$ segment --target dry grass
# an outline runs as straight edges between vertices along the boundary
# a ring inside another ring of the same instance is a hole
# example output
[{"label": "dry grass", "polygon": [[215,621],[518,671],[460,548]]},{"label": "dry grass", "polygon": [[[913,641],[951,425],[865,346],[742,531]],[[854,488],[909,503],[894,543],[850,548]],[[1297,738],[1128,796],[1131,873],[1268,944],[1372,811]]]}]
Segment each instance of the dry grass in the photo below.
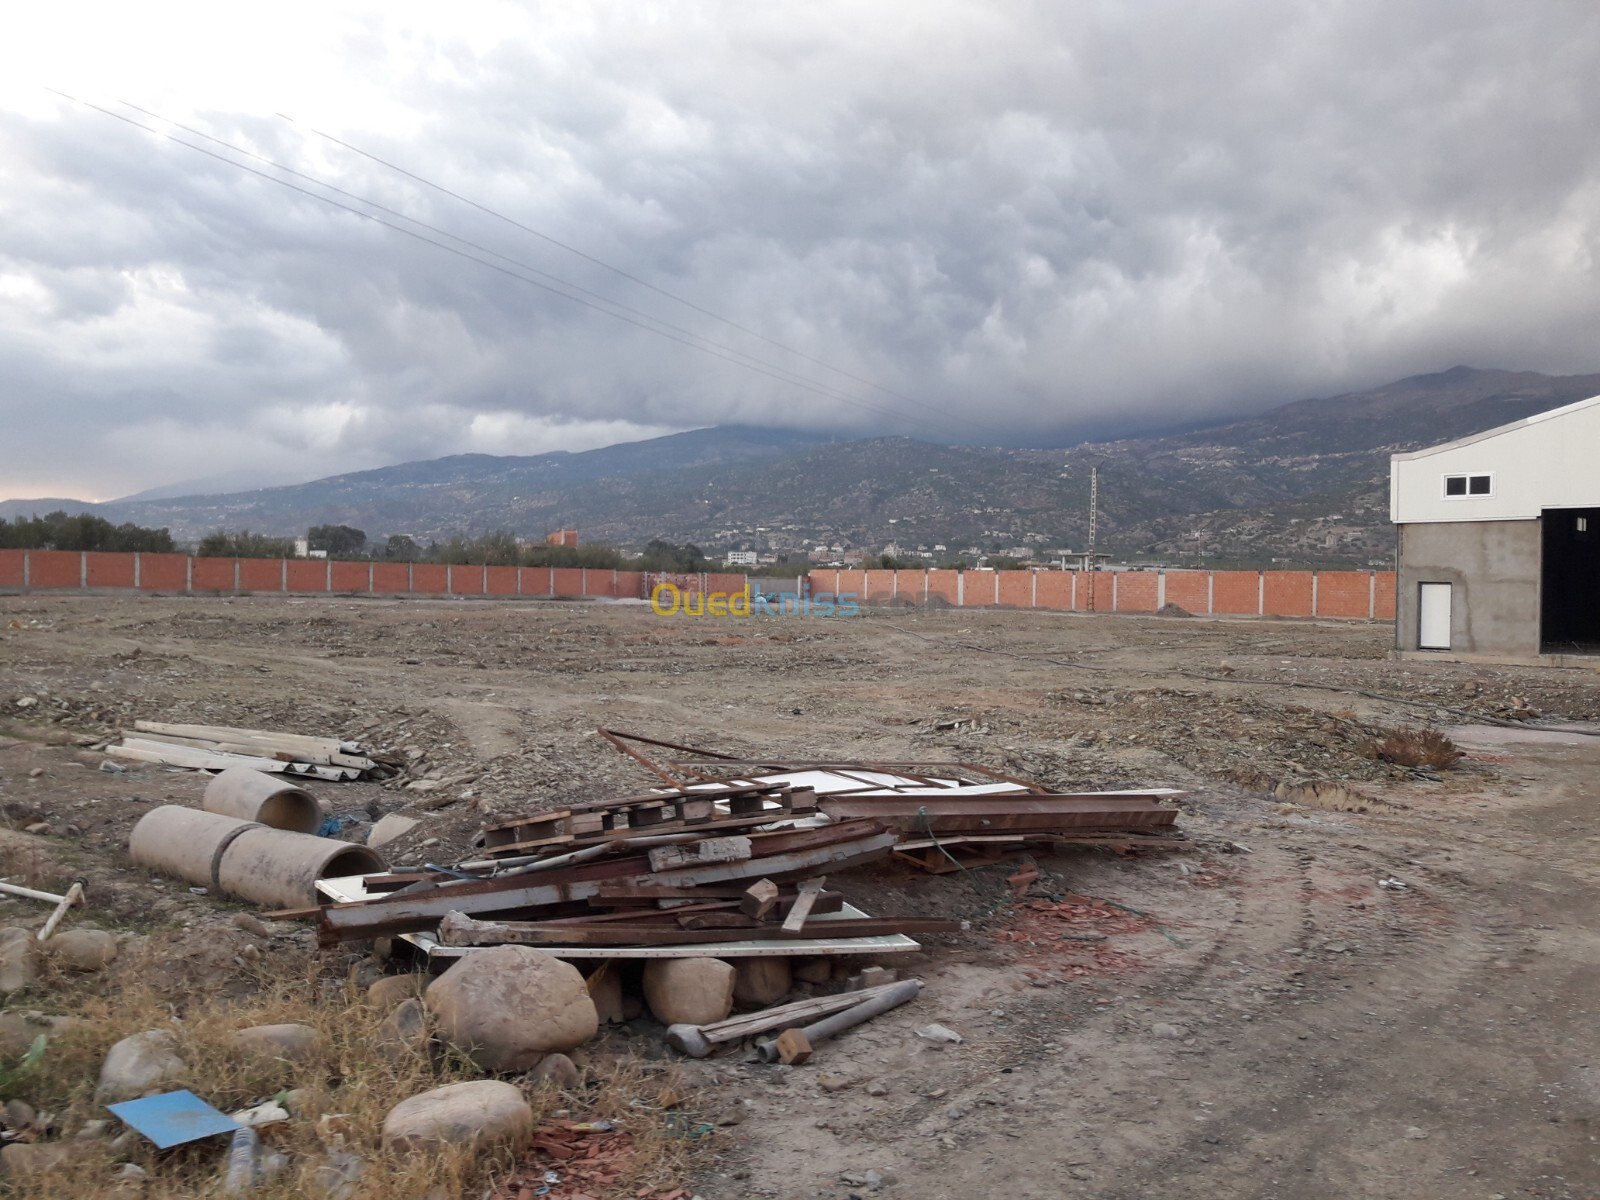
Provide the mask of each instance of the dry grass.
[{"label": "dry grass", "polygon": [[[295,1119],[261,1130],[263,1147],[286,1152],[291,1166],[250,1194],[253,1200],[283,1200],[311,1195],[311,1177],[330,1149],[351,1150],[366,1161],[355,1198],[408,1199],[482,1197],[510,1174],[524,1147],[474,1152],[457,1147],[400,1156],[381,1152],[381,1126],[390,1107],[410,1096],[444,1084],[483,1076],[453,1053],[386,1056],[376,1049],[385,1012],[366,1006],[361,990],[321,976],[315,955],[290,951],[252,968],[254,991],[244,1000],[197,995],[182,1005],[140,976],[141,963],[118,964],[116,987],[79,977],[54,979],[47,1007],[80,1017],[80,1023],[52,1041],[32,1072],[0,1074],[6,1093],[52,1115],[50,1140],[68,1139],[89,1120],[109,1117],[93,1095],[104,1054],[117,1040],[146,1029],[171,1029],[190,1070],[171,1086],[187,1088],[227,1113],[296,1088]],[[115,1161],[133,1161],[150,1173],[143,1197],[215,1197],[226,1152],[226,1140],[218,1138],[161,1153],[139,1138],[117,1160],[104,1140],[59,1169],[12,1182],[5,1194],[48,1200],[70,1200],[111,1193]],[[624,1062],[581,1097],[564,1097],[548,1088],[527,1091],[536,1116],[568,1106],[578,1119],[609,1117],[634,1134],[637,1151],[627,1181],[634,1189],[679,1177],[691,1148],[670,1132],[672,1116],[660,1102],[661,1079]],[[291,1022],[309,1025],[319,1033],[321,1058],[310,1066],[242,1056],[226,1044],[230,1034],[246,1026]]]},{"label": "dry grass", "polygon": [[1437,729],[1427,728],[1403,728],[1392,732],[1382,739],[1374,742],[1371,747],[1372,757],[1406,767],[1426,767],[1445,769],[1452,767],[1461,759],[1462,753],[1450,739]]}]

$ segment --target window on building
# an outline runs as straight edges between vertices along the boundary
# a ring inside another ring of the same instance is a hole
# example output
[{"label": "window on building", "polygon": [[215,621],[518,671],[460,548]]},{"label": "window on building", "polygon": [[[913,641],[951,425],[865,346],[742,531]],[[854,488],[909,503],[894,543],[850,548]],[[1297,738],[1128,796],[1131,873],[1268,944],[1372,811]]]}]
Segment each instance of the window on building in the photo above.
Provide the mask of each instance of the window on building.
[{"label": "window on building", "polygon": [[1492,495],[1492,476],[1488,474],[1463,475],[1445,475],[1444,480],[1444,496],[1449,497],[1479,497]]}]

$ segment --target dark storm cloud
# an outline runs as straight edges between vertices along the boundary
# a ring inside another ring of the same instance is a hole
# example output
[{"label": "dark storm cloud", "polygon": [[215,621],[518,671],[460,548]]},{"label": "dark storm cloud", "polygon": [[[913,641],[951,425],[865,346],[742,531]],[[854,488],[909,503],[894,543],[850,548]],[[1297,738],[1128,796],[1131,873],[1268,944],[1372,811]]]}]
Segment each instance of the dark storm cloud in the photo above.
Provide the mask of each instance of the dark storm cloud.
[{"label": "dark storm cloud", "polygon": [[[823,396],[719,360],[69,104],[44,117],[0,112],[0,141],[15,169],[0,178],[0,352],[18,435],[7,449],[40,480],[114,480],[123,491],[201,472],[187,459],[274,461],[303,476],[467,449],[519,454],[669,428],[740,420],[982,441],[1057,439],[1235,412],[1464,362],[1562,372],[1598,369],[1600,169],[1592,150],[1600,13],[1591,3],[1481,3],[985,4],[931,1],[917,4],[531,5],[502,37],[406,39],[377,26],[342,43],[348,71],[414,117],[369,128],[326,107],[301,123],[215,109],[187,122],[849,396]],[[915,400],[912,404],[741,333],[314,136],[319,126],[803,353]]]}]

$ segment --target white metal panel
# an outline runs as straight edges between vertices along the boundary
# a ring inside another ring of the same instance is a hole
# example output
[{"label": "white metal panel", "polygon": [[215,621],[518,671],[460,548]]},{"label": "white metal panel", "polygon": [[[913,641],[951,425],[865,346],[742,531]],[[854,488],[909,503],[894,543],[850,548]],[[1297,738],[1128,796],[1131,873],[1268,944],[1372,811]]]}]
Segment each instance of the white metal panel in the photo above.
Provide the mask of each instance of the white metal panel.
[{"label": "white metal panel", "polygon": [[1435,649],[1448,650],[1451,646],[1452,586],[1448,583],[1421,583],[1420,587],[1419,606],[1419,630],[1418,645],[1420,649]]},{"label": "white metal panel", "polygon": [[[1391,518],[1395,523],[1448,522],[1537,519],[1545,508],[1600,507],[1600,396],[1461,440],[1420,451],[1393,456],[1391,464]],[[1445,475],[1493,475],[1493,495],[1448,497],[1443,493]]]}]

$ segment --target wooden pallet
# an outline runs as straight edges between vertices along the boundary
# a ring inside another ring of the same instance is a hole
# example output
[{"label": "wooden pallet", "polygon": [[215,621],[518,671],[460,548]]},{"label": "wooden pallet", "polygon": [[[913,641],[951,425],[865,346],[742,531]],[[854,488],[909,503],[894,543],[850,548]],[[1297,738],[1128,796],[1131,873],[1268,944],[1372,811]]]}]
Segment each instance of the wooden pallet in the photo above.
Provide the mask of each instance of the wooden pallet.
[{"label": "wooden pallet", "polygon": [[667,833],[679,829],[697,832],[737,829],[815,813],[816,795],[808,789],[794,789],[784,785],[743,785],[709,790],[686,790],[577,805],[544,813],[530,814],[483,829],[474,844],[490,858],[524,855],[556,847],[576,847],[644,834]]}]

